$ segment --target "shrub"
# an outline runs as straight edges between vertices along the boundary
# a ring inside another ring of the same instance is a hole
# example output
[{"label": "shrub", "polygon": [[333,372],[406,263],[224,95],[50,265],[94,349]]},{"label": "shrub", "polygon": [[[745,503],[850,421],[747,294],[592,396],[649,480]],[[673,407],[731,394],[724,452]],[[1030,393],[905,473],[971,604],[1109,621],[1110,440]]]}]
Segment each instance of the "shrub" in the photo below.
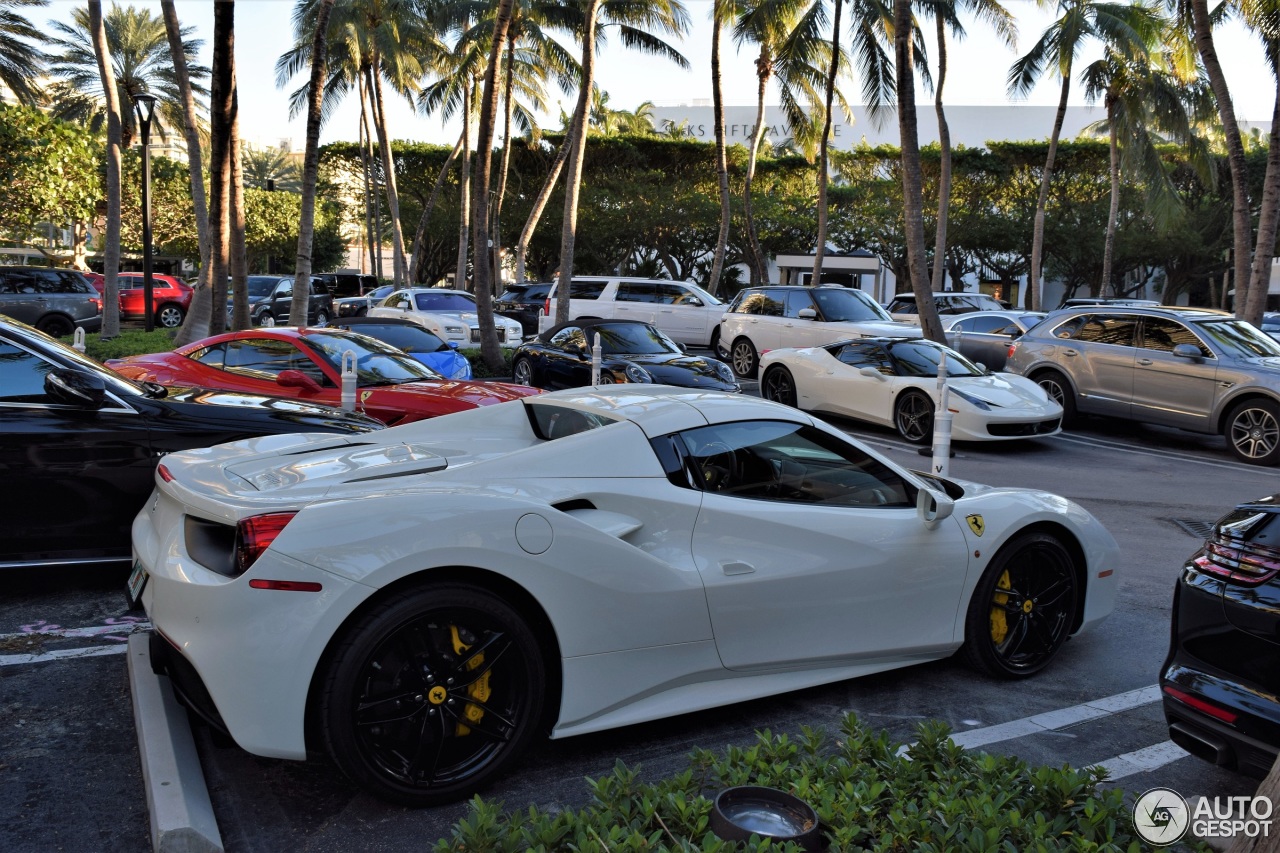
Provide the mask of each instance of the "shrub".
[{"label": "shrub", "polygon": [[729,747],[722,755],[695,749],[684,773],[653,783],[640,782],[639,771],[618,763],[612,775],[588,781],[592,800],[584,809],[547,812],[536,807],[504,815],[499,806],[475,797],[469,812],[435,848],[436,853],[471,851],[581,851],[593,853],[648,850],[729,851],[799,850],[795,845],[756,839],[744,844],[722,841],[709,831],[709,817],[717,790],[746,783],[788,790],[815,807],[831,851],[894,851],[926,853],[953,851],[1140,851],[1122,790],[1098,787],[1105,777],[1103,768],[1032,767],[1018,758],[965,751],[949,739],[950,729],[938,722],[920,724],[915,743],[903,750],[883,732],[871,732],[849,714],[834,745],[819,731],[803,727],[798,737],[762,731],[750,747]]},{"label": "shrub", "polygon": [[511,360],[514,350],[508,349],[501,350],[504,362],[503,372],[495,372],[489,369],[481,356],[481,350],[477,348],[470,348],[466,349],[459,349],[459,353],[465,357],[471,364],[474,379],[510,379],[512,374],[511,365]]},{"label": "shrub", "polygon": [[[137,330],[123,331],[116,337],[108,341],[104,341],[95,333],[87,334],[85,338],[86,355],[100,362],[135,355],[171,351],[174,347],[174,331],[167,329],[156,329],[149,333]],[[64,343],[71,345],[74,338],[69,336],[61,339]]]}]

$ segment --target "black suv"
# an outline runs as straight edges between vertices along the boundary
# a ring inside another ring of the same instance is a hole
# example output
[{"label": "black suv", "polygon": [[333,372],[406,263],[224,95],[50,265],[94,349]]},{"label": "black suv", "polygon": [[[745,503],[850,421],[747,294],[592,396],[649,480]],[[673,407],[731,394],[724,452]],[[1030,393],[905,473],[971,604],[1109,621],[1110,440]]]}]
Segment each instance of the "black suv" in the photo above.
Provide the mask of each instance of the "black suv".
[{"label": "black suv", "polygon": [[1276,760],[1280,745],[1280,598],[1280,494],[1242,504],[1218,521],[1201,549],[1186,562],[1175,588],[1170,651],[1159,678],[1171,740],[1204,760],[1259,777],[1265,776]]},{"label": "black suv", "polygon": [[[289,277],[254,275],[247,278],[248,297],[251,321],[254,326],[272,327],[289,323],[294,279]],[[309,290],[308,325],[323,326],[334,316],[333,299],[319,276],[312,276]],[[228,298],[227,313],[230,320],[233,305]]]},{"label": "black suv", "polygon": [[102,320],[102,298],[85,277],[78,272],[71,270],[21,266],[0,266],[0,313],[33,326],[55,338],[72,334],[76,328],[82,328],[87,332],[99,331]]},{"label": "black suv", "polygon": [[507,285],[506,289],[494,300],[494,310],[500,314],[520,322],[526,339],[536,336],[539,332],[539,317],[543,315],[547,300],[554,283],[516,283]]},{"label": "black suv", "polygon": [[373,275],[348,272],[314,273],[313,279],[324,284],[330,295],[335,300],[340,298],[362,296],[378,287],[378,279]]}]

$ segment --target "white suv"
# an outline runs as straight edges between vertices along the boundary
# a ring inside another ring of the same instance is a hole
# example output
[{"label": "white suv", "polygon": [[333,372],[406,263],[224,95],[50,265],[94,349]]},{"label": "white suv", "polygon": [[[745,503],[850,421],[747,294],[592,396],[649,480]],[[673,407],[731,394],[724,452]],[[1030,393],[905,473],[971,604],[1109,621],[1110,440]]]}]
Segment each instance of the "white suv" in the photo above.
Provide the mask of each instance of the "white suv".
[{"label": "white suv", "polygon": [[733,369],[740,378],[751,378],[757,370],[760,354],[779,348],[821,346],[843,340],[865,337],[922,337],[920,326],[895,320],[877,303],[863,291],[839,286],[767,286],[743,289],[731,304],[720,323],[720,354],[728,358]]},{"label": "white suv", "polygon": [[[625,319],[642,321],[654,326],[678,343],[716,348],[719,323],[725,310],[724,303],[695,284],[680,281],[602,276],[574,276],[570,289],[570,319]],[[550,289],[545,306],[545,316],[540,322],[543,329],[555,325],[556,285]]]}]

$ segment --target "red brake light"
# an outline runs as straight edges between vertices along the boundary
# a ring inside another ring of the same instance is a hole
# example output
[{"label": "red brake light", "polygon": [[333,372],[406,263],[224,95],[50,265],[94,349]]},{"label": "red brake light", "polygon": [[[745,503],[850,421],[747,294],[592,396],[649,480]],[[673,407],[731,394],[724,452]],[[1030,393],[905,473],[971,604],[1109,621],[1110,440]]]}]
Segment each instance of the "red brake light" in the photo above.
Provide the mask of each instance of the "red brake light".
[{"label": "red brake light", "polygon": [[160,464],[157,469],[157,473],[164,482],[171,482],[174,478],[172,474],[164,464]]},{"label": "red brake light", "polygon": [[236,548],[236,568],[239,573],[246,572],[272,543],[297,513],[293,512],[265,514],[242,519],[237,525]]},{"label": "red brake light", "polygon": [[551,300],[549,295],[545,300],[544,305],[543,312],[545,316],[551,316]]},{"label": "red brake light", "polygon": [[1239,715],[1213,704],[1205,700],[1170,686],[1165,686],[1162,691],[1182,703],[1203,713],[1229,724],[1234,724]]},{"label": "red brake light", "polygon": [[1206,542],[1204,552],[1193,560],[1193,564],[1200,571],[1250,586],[1261,584],[1280,574],[1280,559],[1272,550],[1259,547],[1234,547],[1219,541]]}]

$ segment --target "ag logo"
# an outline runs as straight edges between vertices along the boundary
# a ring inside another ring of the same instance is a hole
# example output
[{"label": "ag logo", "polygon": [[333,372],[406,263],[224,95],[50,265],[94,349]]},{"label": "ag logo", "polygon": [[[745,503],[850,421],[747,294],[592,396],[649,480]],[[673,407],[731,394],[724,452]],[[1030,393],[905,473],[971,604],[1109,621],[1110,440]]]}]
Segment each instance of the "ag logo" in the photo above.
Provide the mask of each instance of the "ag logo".
[{"label": "ag logo", "polygon": [[981,537],[985,530],[985,523],[982,515],[978,514],[972,514],[965,517],[970,528],[976,536]]},{"label": "ag logo", "polygon": [[1187,831],[1191,816],[1185,799],[1173,790],[1166,788],[1154,788],[1141,795],[1135,803],[1133,817],[1135,830],[1140,837],[1152,845],[1167,846],[1179,841]]}]

